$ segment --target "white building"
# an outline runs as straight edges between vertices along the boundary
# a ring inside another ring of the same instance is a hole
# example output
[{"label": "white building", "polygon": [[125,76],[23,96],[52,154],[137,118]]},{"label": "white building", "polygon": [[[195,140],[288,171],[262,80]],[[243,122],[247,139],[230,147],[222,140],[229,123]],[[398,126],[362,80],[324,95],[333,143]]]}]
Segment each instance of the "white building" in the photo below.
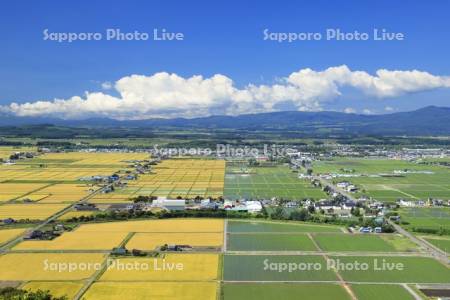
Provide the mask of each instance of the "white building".
[{"label": "white building", "polygon": [[155,200],[152,203],[152,207],[164,208],[168,210],[184,210],[186,206],[185,201],[186,200],[180,199],[182,200],[174,199],[169,199],[161,197],[157,197],[159,198]]},{"label": "white building", "polygon": [[249,213],[257,213],[261,211],[262,209],[262,204],[258,201],[246,201],[245,204],[246,208]]}]

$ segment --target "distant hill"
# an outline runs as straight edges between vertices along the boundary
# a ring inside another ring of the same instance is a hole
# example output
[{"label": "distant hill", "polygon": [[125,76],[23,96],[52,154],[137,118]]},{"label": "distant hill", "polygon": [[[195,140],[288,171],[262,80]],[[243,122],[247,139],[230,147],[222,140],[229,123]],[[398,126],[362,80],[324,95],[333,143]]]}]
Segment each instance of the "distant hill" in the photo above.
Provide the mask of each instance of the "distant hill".
[{"label": "distant hill", "polygon": [[0,126],[16,126],[42,124],[52,124],[61,126],[84,127],[107,127],[162,128],[166,127],[177,128],[230,129],[253,130],[287,130],[302,131],[310,133],[336,133],[402,135],[450,135],[450,108],[429,106],[415,111],[378,115],[371,115],[349,114],[338,112],[309,112],[289,111],[254,114],[247,114],[236,116],[216,116],[188,119],[183,118],[167,119],[154,119],[130,121],[121,121],[105,118],[100,118],[81,120],[66,120],[51,118],[18,117],[5,115],[0,117]]}]

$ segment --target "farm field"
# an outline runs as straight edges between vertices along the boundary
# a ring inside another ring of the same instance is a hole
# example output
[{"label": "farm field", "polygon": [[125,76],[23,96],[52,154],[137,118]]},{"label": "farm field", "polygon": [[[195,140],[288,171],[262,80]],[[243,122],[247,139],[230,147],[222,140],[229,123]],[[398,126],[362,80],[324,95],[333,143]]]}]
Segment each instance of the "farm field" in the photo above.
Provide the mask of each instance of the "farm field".
[{"label": "farm field", "polygon": [[23,241],[15,246],[12,250],[109,250],[120,245],[130,233],[136,233],[131,238],[127,245],[131,249],[135,248],[143,250],[153,250],[156,246],[160,246],[166,244],[188,244],[194,246],[200,246],[221,247],[223,240],[223,220],[217,219],[167,219],[163,220],[151,220],[101,223],[97,224],[83,224],[70,232],[66,232],[52,240],[48,241]]},{"label": "farm field", "polygon": [[90,300],[112,300],[135,299],[150,299],[173,300],[196,300],[200,299],[209,300],[217,300],[217,283],[213,282],[95,282],[83,296],[83,299]]},{"label": "farm field", "polygon": [[[343,262],[366,262],[372,266],[374,258],[393,263],[404,263],[404,271],[362,271],[340,270],[339,274],[349,283],[359,300],[374,299],[378,296],[384,299],[411,299],[409,293],[399,283],[450,283],[450,269],[433,258],[422,257],[424,249],[420,250],[407,238],[394,234],[350,234],[341,226],[286,221],[246,220],[226,220],[202,218],[175,218],[171,219],[148,219],[80,224],[52,240],[24,240],[13,245],[0,255],[0,283],[14,281],[27,290],[47,289],[57,296],[67,295],[71,299],[87,282],[94,281],[81,299],[207,299],[285,299],[351,299],[350,295],[333,269],[327,269],[326,258],[338,259]],[[43,220],[93,192],[97,187],[78,180],[83,177],[124,173],[135,160],[150,159],[149,153],[83,153],[75,152],[47,154],[12,165],[0,165],[0,218]],[[168,159],[153,167],[151,174],[140,174],[137,180],[128,180],[126,187],[119,187],[110,193],[100,193],[88,201],[104,208],[109,203],[123,203],[138,195],[175,197],[222,196],[230,191],[241,197],[267,197],[276,193],[287,199],[322,198],[322,191],[312,188],[309,182],[301,180],[285,166],[253,168],[248,174],[238,174],[232,169],[227,169],[227,175],[243,177],[234,181],[225,177],[225,162],[221,160],[195,159]],[[418,210],[400,209],[401,219],[410,222],[408,229],[415,227],[448,228],[450,217],[448,208],[425,208]],[[404,178],[417,181],[408,183],[411,189],[402,183],[398,187],[387,181],[370,186],[372,192],[389,186],[389,193],[409,194],[419,198],[419,181],[442,172],[441,167],[414,165],[409,170],[432,170],[434,174],[406,174]],[[107,254],[113,247],[124,246],[129,250],[135,249],[152,251],[165,244],[194,246],[193,251],[179,252],[161,252],[144,257],[130,256],[115,256]],[[357,161],[354,168],[369,169],[364,172],[386,172],[405,169],[402,162],[394,166],[391,161],[381,161],[379,165]],[[64,263],[88,264],[89,267],[69,272],[44,269],[50,263]],[[10,229],[0,230],[0,244],[5,243],[32,227],[20,228],[8,225]],[[448,238],[438,236],[425,236],[426,240],[441,248],[448,249]],[[285,263],[302,267],[308,266],[309,270],[285,272],[275,268]],[[58,219],[65,220],[75,216],[88,215],[96,212],[71,210]],[[435,183],[445,192],[448,185],[437,179],[436,183],[422,182],[432,188]],[[179,270],[167,269],[159,270],[154,267],[172,266],[176,264],[184,266]],[[360,177],[362,186],[365,180],[392,180],[392,178]],[[96,275],[109,257],[113,263]],[[376,254],[359,252],[385,252],[382,257],[368,256]],[[413,252],[404,255],[397,252]],[[225,253],[217,252],[223,247]]]},{"label": "farm field", "polygon": [[283,223],[279,222],[250,221],[241,221],[230,220],[228,223],[228,232],[232,233],[237,232],[294,232],[342,232],[341,227],[337,226],[329,225],[317,225],[300,223],[288,222]]},{"label": "farm field", "polygon": [[85,177],[89,177],[97,175],[106,176],[111,175],[121,169],[125,169],[135,160],[140,160],[149,159],[149,155],[145,153],[98,153],[76,152],[69,152],[65,153],[50,153],[31,159],[22,160],[13,165],[0,165],[0,182],[7,180],[12,183],[19,182],[33,183],[52,182],[67,182],[72,183]]},{"label": "farm field", "polygon": [[[358,186],[361,191],[356,195],[365,195],[383,201],[395,202],[399,198],[414,200],[425,200],[429,197],[443,199],[445,200],[450,199],[450,170],[444,167],[432,165],[424,165],[400,160],[374,159],[338,158],[333,160],[321,161],[315,162],[313,166],[314,173],[319,174],[325,174],[332,173],[338,176],[334,181],[347,180]],[[383,174],[394,174],[394,171],[400,172],[397,177],[387,176],[380,176]]]},{"label": "farm field", "polygon": [[392,245],[385,241],[380,237],[375,235],[355,234],[346,234],[342,233],[340,234],[313,234],[312,236],[322,250],[327,251],[362,251],[385,252],[391,252],[396,250]]},{"label": "farm field", "polygon": [[[332,257],[332,259],[339,259],[340,262],[347,263],[356,261],[360,263],[367,263],[369,267],[367,270],[341,270],[339,271],[345,280],[357,282],[385,282],[408,283],[448,283],[450,278],[450,269],[439,262],[431,258],[419,257],[380,257],[343,256],[339,257]],[[383,261],[387,263],[403,264],[403,270],[375,270],[375,259],[378,267],[382,266]]]},{"label": "farm field", "polygon": [[415,228],[430,229],[438,230],[441,228],[448,230],[450,230],[450,208],[431,208],[402,208],[399,212],[400,217],[401,215],[402,220],[407,222],[410,224],[402,224],[402,227],[414,231]]},{"label": "farm field", "polygon": [[117,222],[113,222],[94,224],[85,224],[76,229],[77,232],[99,232],[97,233],[106,232],[137,232],[170,233],[208,232],[210,233],[219,232],[219,233],[223,232],[224,222],[222,219],[188,219],[179,218],[175,219],[145,220]]},{"label": "farm field", "polygon": [[13,229],[6,229],[0,230],[0,245],[9,241],[21,234],[28,229],[26,228],[15,228]]},{"label": "farm field", "polygon": [[299,251],[315,251],[317,250],[310,238],[305,234],[271,234],[267,233],[239,234],[229,234],[227,240],[227,250],[230,251]]},{"label": "farm field", "polygon": [[437,247],[445,252],[450,253],[450,238],[446,237],[424,237],[425,240]]},{"label": "farm field", "polygon": [[57,219],[63,221],[68,220],[75,217],[88,216],[90,216],[96,213],[93,211],[69,211]]},{"label": "farm field", "polygon": [[27,219],[32,220],[42,220],[46,219],[52,215],[66,207],[66,205],[62,204],[5,204],[0,206],[0,219],[12,218],[16,220],[23,220]]},{"label": "farm field", "polygon": [[156,248],[166,244],[171,245],[188,245],[196,247],[209,247],[220,248],[223,243],[223,233],[219,232],[216,233],[205,232],[201,233],[135,233],[126,245],[127,249],[155,250]]},{"label": "farm field", "polygon": [[274,283],[267,283],[263,284],[259,283],[240,283],[236,284],[225,284],[223,287],[224,300],[277,300],[281,299],[292,300],[300,299],[305,300],[326,300],[330,299],[343,300],[351,299],[350,297],[341,285],[335,284],[304,283],[300,284]]},{"label": "farm field", "polygon": [[[3,272],[0,272],[0,281],[32,281],[37,280],[44,281],[67,280],[82,280],[92,276],[95,271],[95,266],[101,264],[105,258],[104,254],[84,253],[8,253],[0,256],[0,268]],[[75,264],[81,267],[71,272],[67,271],[60,272],[57,268],[54,268],[55,264],[61,264],[68,267],[68,263]]]},{"label": "farm field", "polygon": [[375,284],[371,285],[363,284],[352,284],[351,288],[360,300],[376,300],[380,299],[387,300],[414,300],[414,298],[406,289],[399,285],[391,285]]},{"label": "farm field", "polygon": [[239,171],[231,167],[227,169],[227,173],[225,177],[225,197],[232,199],[252,198],[261,199],[263,198],[268,199],[275,197],[286,199],[300,199],[309,198],[320,199],[325,197],[325,193],[318,188],[314,188],[309,181],[298,178],[298,173],[293,173],[287,166],[279,166],[275,167],[257,167],[251,168],[247,173],[239,173]]},{"label": "farm field", "polygon": [[36,240],[30,241],[23,241],[14,247],[13,250],[87,250],[109,250],[120,245],[127,235],[127,232],[104,232],[100,233],[92,232],[83,232],[75,230],[71,232],[66,232],[52,240],[46,241],[45,240],[41,241]]},{"label": "farm field", "polygon": [[38,290],[47,291],[48,289],[53,296],[57,297],[61,297],[65,296],[69,299],[72,299],[81,288],[82,288],[83,284],[82,282],[58,281],[34,281],[24,284],[21,289],[34,291]]},{"label": "farm field", "polygon": [[17,152],[32,152],[36,151],[36,148],[34,147],[22,147],[18,146],[14,147],[8,146],[1,146],[0,149],[0,159],[7,160],[13,154]]},{"label": "farm field", "polygon": [[217,198],[223,196],[225,165],[225,161],[221,160],[195,159],[172,159],[163,161],[152,168],[152,174],[147,174],[141,175],[137,181],[130,182],[128,187],[122,191],[129,197],[136,197],[140,195],[151,196],[158,196],[162,197],[175,198],[179,196],[184,198],[209,197]]},{"label": "farm field", "polygon": [[[224,280],[227,281],[337,281],[337,277],[333,271],[326,268],[326,261],[322,256],[308,255],[301,255],[299,256],[289,255],[224,255]],[[281,263],[285,264],[293,263],[297,265],[310,266],[308,270],[299,270],[290,272],[286,271],[279,271],[278,267],[274,268]]]},{"label": "farm field", "polygon": [[38,183],[32,184],[4,183],[0,183],[0,203],[16,199],[18,199],[34,191],[39,190],[48,185],[46,184]]},{"label": "farm field", "polygon": [[[218,278],[219,258],[218,254],[174,254],[165,254],[156,258],[140,258],[136,257],[116,258],[109,268],[104,272],[99,281],[188,281],[202,281],[215,280]],[[163,265],[174,265],[181,264],[181,269],[163,269]],[[133,265],[138,265],[140,266],[130,269],[125,268],[126,264]]]}]

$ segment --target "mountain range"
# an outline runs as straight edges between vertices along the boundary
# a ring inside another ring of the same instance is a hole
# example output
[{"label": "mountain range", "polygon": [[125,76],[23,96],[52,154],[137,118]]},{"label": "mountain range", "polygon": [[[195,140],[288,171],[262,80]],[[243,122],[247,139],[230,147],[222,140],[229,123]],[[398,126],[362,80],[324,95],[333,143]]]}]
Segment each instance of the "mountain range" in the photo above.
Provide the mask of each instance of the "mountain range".
[{"label": "mountain range", "polygon": [[450,135],[450,107],[443,107],[429,106],[414,111],[393,113],[380,115],[373,115],[351,114],[331,111],[313,112],[288,111],[253,114],[246,114],[235,116],[214,116],[189,119],[185,118],[163,119],[129,120],[118,120],[106,118],[93,118],[81,120],[66,120],[54,118],[38,117],[21,117],[9,115],[0,115],[0,126],[11,127],[28,125],[49,124],[60,126],[79,127],[122,127],[145,128],[224,129],[251,130],[269,130],[274,131],[281,130],[326,133],[382,134],[391,135],[412,135],[416,136],[423,135]]}]

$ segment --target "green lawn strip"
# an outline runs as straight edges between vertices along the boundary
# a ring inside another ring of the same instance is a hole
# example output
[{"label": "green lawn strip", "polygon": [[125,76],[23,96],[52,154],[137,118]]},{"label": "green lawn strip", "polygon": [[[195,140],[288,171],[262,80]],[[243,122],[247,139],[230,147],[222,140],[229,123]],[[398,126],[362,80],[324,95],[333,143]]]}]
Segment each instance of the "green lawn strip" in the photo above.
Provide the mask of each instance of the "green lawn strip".
[{"label": "green lawn strip", "polygon": [[295,300],[299,299],[306,300],[326,300],[330,299],[341,300],[346,300],[350,298],[342,286],[338,284],[307,283],[303,284],[283,283],[239,283],[237,284],[224,284],[223,289],[224,300]]},{"label": "green lawn strip", "polygon": [[367,234],[347,234],[343,233],[337,234],[322,234],[318,233],[313,235],[314,240],[316,241],[321,249],[325,251],[358,251],[389,252],[393,252],[397,251],[393,246],[385,241],[377,235]]},{"label": "green lawn strip", "polygon": [[227,250],[232,251],[304,251],[314,251],[316,250],[313,243],[306,234],[232,234],[228,235],[228,240]]},{"label": "green lawn strip", "polygon": [[[446,283],[450,282],[450,269],[433,258],[419,257],[393,257],[367,256],[363,257],[359,256],[342,256],[338,257],[330,257],[340,266],[344,265],[344,268],[340,267],[339,272],[346,281],[355,282],[377,282],[414,283]],[[393,270],[388,269],[386,263],[390,266],[396,265]],[[363,264],[367,264],[367,269],[362,269]],[[354,269],[359,265],[359,270]]]},{"label": "green lawn strip", "polygon": [[350,286],[354,292],[359,300],[376,300],[380,299],[387,300],[414,300],[414,298],[405,288],[400,285],[394,285],[372,284],[373,285],[367,284],[354,284]]}]

